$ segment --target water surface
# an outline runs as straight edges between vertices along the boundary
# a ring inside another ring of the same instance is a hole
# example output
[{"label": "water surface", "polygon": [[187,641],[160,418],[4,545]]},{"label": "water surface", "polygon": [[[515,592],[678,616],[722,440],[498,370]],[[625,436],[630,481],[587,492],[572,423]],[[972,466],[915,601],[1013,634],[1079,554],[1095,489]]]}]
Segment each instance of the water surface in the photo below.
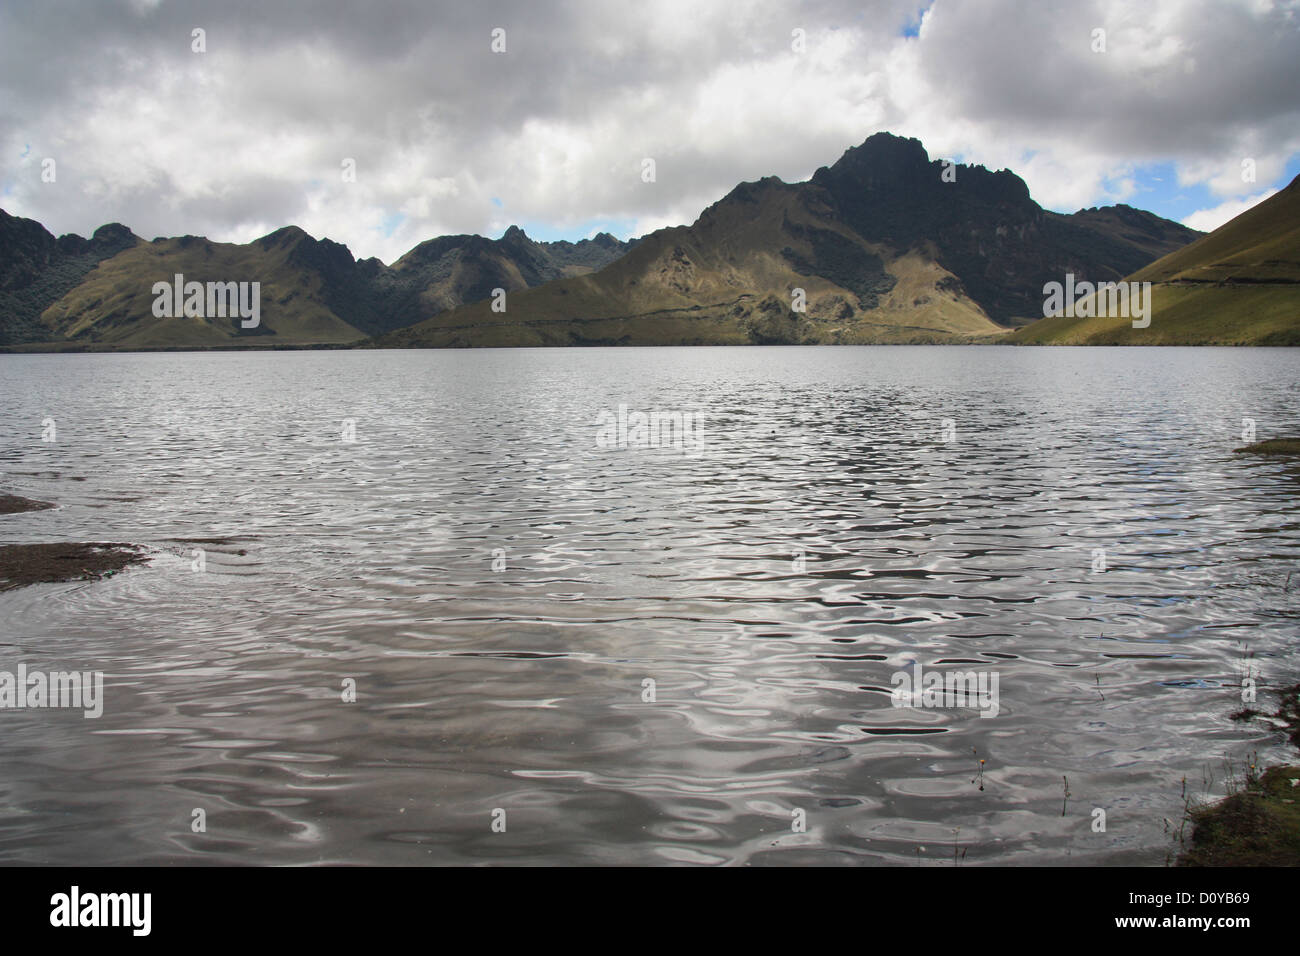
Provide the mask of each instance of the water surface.
[{"label": "water surface", "polygon": [[[12,863],[840,863],[953,865],[1024,863],[1164,863],[1183,788],[1219,790],[1224,761],[1286,759],[1280,736],[1231,721],[1246,673],[1271,686],[1295,680],[1300,594],[1299,470],[1285,461],[1233,456],[1246,417],[1264,437],[1300,433],[1300,350],[843,347],[71,355],[0,355],[0,490],[58,503],[58,510],[0,517],[0,542],[103,540],[146,544],[153,562],[106,580],[36,586],[0,594],[0,669],[103,670],[106,712],[96,721],[70,711],[0,710],[0,861]],[[892,707],[892,675],[916,666],[998,674],[1001,712]],[[597,423],[618,408],[702,415],[703,447],[602,447]],[[1106,832],[1093,832],[1094,808],[1106,810]],[[494,810],[505,810],[506,832],[492,832]]]}]

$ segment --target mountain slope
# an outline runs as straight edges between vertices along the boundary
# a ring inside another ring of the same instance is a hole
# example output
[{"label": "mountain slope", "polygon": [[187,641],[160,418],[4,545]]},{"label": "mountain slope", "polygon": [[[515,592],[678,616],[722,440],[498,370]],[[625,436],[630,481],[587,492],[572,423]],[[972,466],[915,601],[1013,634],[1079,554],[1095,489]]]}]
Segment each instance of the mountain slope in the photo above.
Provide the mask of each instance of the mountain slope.
[{"label": "mountain slope", "polygon": [[[37,223],[5,216],[0,225],[0,297],[13,285],[9,300],[0,299],[0,344],[42,348],[136,349],[289,346],[348,344],[392,330],[501,287],[511,292],[561,276],[579,274],[613,260],[629,246],[605,234],[577,243],[537,243],[513,226],[499,241],[473,236],[448,236],[422,243],[389,268],[377,259],[355,261],[346,246],[327,239],[315,239],[296,226],[285,227],[248,244],[219,243],[192,236],[142,241],[120,226],[102,227],[91,241],[66,236],[56,241]],[[242,329],[239,317],[158,317],[153,314],[154,282],[171,282],[178,272],[188,282],[260,282],[260,323],[256,328]]]},{"label": "mountain slope", "polygon": [[1150,326],[1135,330],[1129,318],[1117,316],[1083,318],[1059,316],[1041,319],[1012,336],[1010,341],[1028,344],[1136,344],[1300,345],[1300,180],[1299,176],[1284,189],[1231,220],[1217,230],[1131,274],[1126,281],[1152,283],[1152,310]]},{"label": "mountain slope", "polygon": [[[103,348],[203,348],[233,344],[344,344],[359,339],[364,318],[355,315],[356,325],[343,320],[331,307],[331,298],[346,298],[353,274],[333,274],[329,267],[340,251],[350,265],[351,255],[328,240],[318,242],[296,227],[287,227],[248,244],[216,243],[197,236],[162,239],[140,244],[100,264],[87,279],[44,312],[43,320],[57,340]],[[260,325],[243,330],[239,317],[158,317],[153,314],[154,282],[169,282],[179,272],[186,282],[260,282]],[[315,257],[316,267],[302,263]]]},{"label": "mountain slope", "polygon": [[1069,216],[1041,209],[1031,198],[1025,182],[1008,170],[993,172],[979,166],[955,166],[955,182],[943,182],[944,163],[930,160],[919,141],[879,133],[848,152],[832,167],[817,170],[810,183],[824,188],[841,220],[865,237],[906,247],[925,241],[934,242],[938,262],[961,280],[967,293],[995,321],[1013,326],[1042,316],[1042,284],[1070,271],[1096,280],[1114,280],[1200,237],[1197,231],[1127,206],[1084,210]]},{"label": "mountain slope", "polygon": [[[710,344],[947,342],[989,339],[1041,314],[1042,283],[1071,270],[1113,280],[1201,234],[1126,206],[1065,216],[1040,209],[1016,175],[967,166],[955,166],[955,181],[946,181],[944,163],[930,161],[919,141],[878,133],[805,183],[787,184],[773,177],[741,185],[705,211],[693,225],[661,230],[642,239],[626,256],[590,276],[555,281],[508,298],[504,314],[480,300],[376,339],[384,347],[593,344]],[[806,311],[795,309],[799,289],[806,293]]]},{"label": "mountain slope", "polygon": [[464,235],[439,237],[417,245],[393,264],[390,284],[395,288],[391,310],[394,328],[409,325],[434,313],[491,296],[495,288],[503,288],[509,293],[568,276],[581,275],[605,265],[622,255],[631,246],[606,233],[575,243],[564,241],[542,244],[531,239],[517,226],[511,226],[499,241]]},{"label": "mountain slope", "polygon": [[115,223],[100,227],[89,240],[70,234],[57,239],[38,222],[10,215],[0,209],[0,346],[42,340],[48,333],[39,317],[48,307],[76,286],[101,262],[141,241],[124,226]]}]

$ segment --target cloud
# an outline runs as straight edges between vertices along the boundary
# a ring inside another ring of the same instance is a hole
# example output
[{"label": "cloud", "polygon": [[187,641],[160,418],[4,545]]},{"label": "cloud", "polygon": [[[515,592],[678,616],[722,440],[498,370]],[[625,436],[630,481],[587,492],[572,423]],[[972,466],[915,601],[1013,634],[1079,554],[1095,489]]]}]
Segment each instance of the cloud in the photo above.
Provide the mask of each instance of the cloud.
[{"label": "cloud", "polygon": [[[585,233],[595,220],[627,224],[638,231],[687,222],[740,181],[771,175],[798,181],[881,128],[919,137],[933,155],[1017,170],[1040,202],[1061,210],[1124,200],[1140,187],[1133,172],[1144,163],[1173,162],[1180,185],[1201,184],[1227,203],[1273,182],[1300,148],[1300,2],[1125,0],[960,3],[956,0],[738,0],[725,4],[662,0],[615,4],[586,0],[550,5],[529,1],[311,0],[200,2],[7,0],[0,11],[0,183],[8,212],[38,219],[54,230],[87,233],[105,221],[122,221],[146,237],[192,233],[241,242],[291,222],[389,262],[424,238],[454,232],[498,233],[514,221]],[[57,159],[57,182],[41,182],[40,159]],[[1241,181],[1244,158],[1255,160],[1259,185]],[[191,30],[206,30],[207,53],[191,51]],[[506,30],[506,53],[491,52],[491,30]],[[641,181],[641,160],[656,159],[656,182]],[[1092,52],[1092,30],[1107,30],[1106,53]],[[342,181],[343,159],[356,159],[356,182]]]},{"label": "cloud", "polygon": [[1240,199],[1227,200],[1211,208],[1199,210],[1183,219],[1183,224],[1191,228],[1208,232],[1218,228],[1232,219],[1278,192],[1277,188],[1271,188],[1256,195]]}]

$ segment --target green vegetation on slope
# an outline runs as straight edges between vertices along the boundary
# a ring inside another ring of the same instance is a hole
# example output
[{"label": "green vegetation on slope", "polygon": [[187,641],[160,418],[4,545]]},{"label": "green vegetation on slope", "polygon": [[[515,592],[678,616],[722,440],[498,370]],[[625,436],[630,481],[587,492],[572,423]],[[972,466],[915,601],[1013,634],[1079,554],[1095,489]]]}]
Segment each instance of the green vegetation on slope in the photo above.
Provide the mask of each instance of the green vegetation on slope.
[{"label": "green vegetation on slope", "polygon": [[1059,316],[1041,319],[1008,337],[1009,342],[1024,344],[1084,345],[1229,345],[1300,346],[1300,180],[1299,176],[1288,187],[1208,235],[1134,272],[1124,281],[1152,283],[1152,311],[1149,328],[1132,328],[1132,318],[1121,316],[1074,318]]},{"label": "green vegetation on slope", "polygon": [[41,315],[48,307],[83,281],[99,262],[135,245],[140,240],[125,227],[115,223],[101,226],[89,240],[72,234],[56,238],[35,221],[11,216],[0,209],[0,347],[43,340],[49,338],[49,330],[41,321]]},{"label": "green vegetation on slope", "polygon": [[[48,309],[42,319],[60,339],[89,347],[203,348],[226,345],[237,339],[245,347],[267,346],[286,341],[295,344],[344,344],[363,338],[363,333],[334,313],[324,300],[321,274],[295,265],[291,253],[307,235],[290,227],[246,245],[213,242],[193,236],[144,242],[98,265],[92,276]],[[171,282],[178,272],[188,282],[260,282],[260,326],[243,330],[239,317],[156,317],[153,312],[155,282]]]},{"label": "green vegetation on slope", "polygon": [[[515,292],[553,279],[586,273],[615,259],[630,246],[606,234],[578,242],[537,243],[513,226],[499,241],[476,236],[447,236],[421,243],[390,267],[375,259],[355,261],[347,247],[288,226],[248,244],[218,243],[192,236],[143,242],[121,226],[103,226],[90,241],[67,235],[56,240],[38,223],[0,214],[0,345],[27,350],[89,349],[246,348],[346,345],[411,324],[429,315],[490,294],[495,287]],[[171,282],[178,272],[189,282],[260,282],[260,325],[245,330],[237,317],[154,317],[154,282]]]}]

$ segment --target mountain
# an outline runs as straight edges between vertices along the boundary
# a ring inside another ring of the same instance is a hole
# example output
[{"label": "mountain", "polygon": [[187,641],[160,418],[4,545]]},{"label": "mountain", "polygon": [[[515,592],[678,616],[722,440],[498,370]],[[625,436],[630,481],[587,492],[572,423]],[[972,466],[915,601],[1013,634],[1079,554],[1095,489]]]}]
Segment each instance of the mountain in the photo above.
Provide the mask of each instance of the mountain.
[{"label": "mountain", "polygon": [[[664,229],[642,238],[626,255],[592,274],[553,281],[507,298],[505,312],[494,311],[490,302],[476,301],[375,339],[381,347],[504,346],[592,344],[779,344],[986,341],[1042,315],[1043,285],[1069,272],[1112,281],[1196,239],[1201,233],[1128,206],[1084,210],[1068,216],[1041,209],[1031,198],[1024,182],[1009,171],[931,161],[920,142],[879,132],[803,183],[788,184],[774,177],[743,184],[703,212],[692,226]],[[805,293],[806,310],[794,308],[799,288]]]},{"label": "mountain", "polygon": [[[930,160],[920,142],[880,132],[800,184],[771,178],[739,185],[688,226],[665,229],[629,244],[605,234],[580,242],[535,242],[513,226],[498,240],[462,235],[428,239],[388,266],[376,259],[355,260],[347,247],[289,226],[247,244],[217,243],[196,235],[143,241],[121,225],[104,226],[89,240],[70,235],[56,239],[37,223],[0,213],[0,347],[36,349],[128,349],[347,345],[362,341],[387,346],[842,343],[989,341],[1042,315],[1043,285],[1070,273],[1096,280],[1118,280],[1201,236],[1198,232],[1124,205],[1062,215],[1041,209],[1014,173]],[[258,322],[235,315],[183,316],[180,303],[155,315],[155,283],[171,283],[178,273],[189,284],[260,283]],[[505,312],[493,311],[492,291],[506,289]]]},{"label": "mountain", "polygon": [[440,237],[421,243],[392,264],[392,282],[406,292],[390,310],[394,327],[407,326],[432,314],[469,302],[490,297],[496,288],[504,288],[507,293],[535,286],[560,278],[585,274],[609,263],[625,253],[632,243],[623,242],[606,233],[574,243],[566,241],[542,243],[530,239],[518,226],[511,226],[499,241],[464,235]]},{"label": "mountain", "polygon": [[1127,276],[1126,282],[1152,282],[1150,325],[1134,329],[1131,318],[1113,315],[1086,318],[1059,316],[1041,319],[1012,335],[1010,341],[1027,344],[1118,345],[1300,345],[1300,180],[1299,176],[1284,189],[1196,241]]},{"label": "mountain", "polygon": [[100,227],[90,240],[71,234],[56,238],[35,221],[12,216],[0,209],[0,346],[40,340],[49,336],[39,317],[47,308],[80,283],[99,263],[141,241],[124,226],[114,223]]},{"label": "mountain", "polygon": [[[513,292],[560,277],[578,275],[609,263],[630,246],[606,234],[578,242],[538,243],[513,226],[498,241],[470,235],[446,236],[419,244],[390,267],[375,259],[355,260],[346,246],[288,226],[247,244],[218,243],[196,235],[143,241],[118,224],[102,227],[91,241],[68,235],[55,240],[38,222],[0,214],[0,346],[39,348],[139,349],[331,345],[348,344],[396,329],[500,288]],[[239,316],[156,317],[154,283],[171,283],[177,273],[187,282],[259,282],[259,324],[245,329]]]}]

